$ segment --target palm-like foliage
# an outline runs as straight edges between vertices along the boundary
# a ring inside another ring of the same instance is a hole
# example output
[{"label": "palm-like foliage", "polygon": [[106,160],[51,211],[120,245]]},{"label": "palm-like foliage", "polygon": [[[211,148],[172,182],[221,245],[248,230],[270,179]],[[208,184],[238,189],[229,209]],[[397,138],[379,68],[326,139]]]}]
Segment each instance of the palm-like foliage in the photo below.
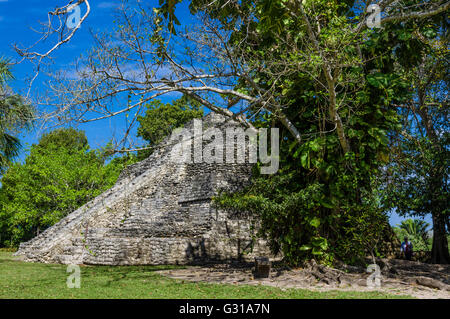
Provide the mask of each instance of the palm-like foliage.
[{"label": "palm-like foliage", "polygon": [[402,221],[399,227],[405,231],[410,237],[417,238],[422,238],[426,243],[428,239],[428,229],[430,225],[426,222],[422,220],[414,219],[408,219],[403,221]]},{"label": "palm-like foliage", "polygon": [[13,78],[12,74],[9,67],[8,61],[4,58],[0,58],[0,173],[2,172],[11,160],[13,158],[17,155],[21,145],[19,139],[12,134],[18,130],[24,128],[29,128],[31,124],[31,120],[33,116],[33,111],[30,105],[26,104],[21,96],[11,93],[7,86],[7,81]]}]

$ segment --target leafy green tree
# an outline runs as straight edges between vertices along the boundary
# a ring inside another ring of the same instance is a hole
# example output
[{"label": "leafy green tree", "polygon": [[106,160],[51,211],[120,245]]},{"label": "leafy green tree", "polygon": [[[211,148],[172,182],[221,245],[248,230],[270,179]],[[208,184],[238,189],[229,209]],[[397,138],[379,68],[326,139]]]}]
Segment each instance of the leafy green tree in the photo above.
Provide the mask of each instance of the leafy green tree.
[{"label": "leafy green tree", "polygon": [[11,159],[17,156],[21,145],[20,141],[15,135],[19,130],[30,128],[33,115],[33,110],[31,106],[25,103],[23,98],[19,95],[13,94],[7,86],[7,82],[13,78],[7,59],[0,58],[0,172],[1,174],[10,163]]},{"label": "leafy green tree", "polygon": [[38,144],[31,147],[30,152],[24,163],[15,163],[9,168],[1,179],[0,198],[0,226],[2,230],[2,245],[15,246],[21,242],[30,239],[112,186],[122,170],[133,158],[114,159],[107,163],[104,151],[90,150],[84,132],[69,128],[70,129],[59,129],[44,135]]},{"label": "leafy green tree", "polygon": [[146,149],[138,152],[138,159],[140,160],[144,159],[150,155],[152,151],[152,148],[158,144],[176,128],[181,127],[194,118],[201,118],[203,115],[203,109],[200,103],[191,99],[187,96],[184,96],[170,103],[165,104],[158,100],[153,100],[145,107],[148,107],[144,116],[139,116],[137,120],[141,124],[138,128],[138,136],[143,138],[147,143]]}]

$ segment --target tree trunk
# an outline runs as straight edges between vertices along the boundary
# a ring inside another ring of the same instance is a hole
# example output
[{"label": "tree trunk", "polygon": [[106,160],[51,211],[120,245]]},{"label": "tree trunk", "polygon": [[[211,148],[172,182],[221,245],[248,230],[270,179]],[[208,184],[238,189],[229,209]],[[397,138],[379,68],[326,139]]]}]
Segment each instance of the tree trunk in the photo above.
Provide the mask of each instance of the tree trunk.
[{"label": "tree trunk", "polygon": [[433,236],[432,253],[431,262],[435,264],[450,264],[450,258],[448,248],[448,244],[446,231],[445,226],[446,220],[446,216],[439,212],[438,212],[432,214],[433,226]]}]

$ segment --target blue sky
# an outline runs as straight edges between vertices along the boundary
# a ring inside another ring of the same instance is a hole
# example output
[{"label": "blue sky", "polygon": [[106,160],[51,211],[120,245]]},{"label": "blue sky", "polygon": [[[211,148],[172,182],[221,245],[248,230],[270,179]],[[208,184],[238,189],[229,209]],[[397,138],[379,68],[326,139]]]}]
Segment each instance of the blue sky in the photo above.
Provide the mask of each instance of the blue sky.
[{"label": "blue sky", "polygon": [[[16,59],[20,58],[13,48],[14,42],[21,47],[29,46],[39,39],[39,34],[34,32],[31,28],[38,29],[40,21],[46,21],[48,12],[53,10],[58,6],[66,4],[66,0],[0,0],[0,32],[1,36],[0,47],[0,55]],[[121,2],[120,0],[102,1],[90,1],[91,7],[91,12],[84,24],[77,32],[69,43],[65,44],[52,55],[55,70],[67,68],[80,55],[92,46],[92,38],[90,30],[99,30],[104,31],[114,25],[114,10]],[[91,147],[96,148],[105,145],[110,139],[112,131],[119,136],[125,126],[125,118],[117,118],[80,125],[76,127],[86,131]],[[16,79],[9,84],[15,92],[24,94],[27,90],[26,79],[34,74],[32,64],[26,62],[13,66],[13,72]],[[21,161],[26,155],[26,146],[37,142],[43,131],[37,130],[21,137],[25,148],[20,157]],[[45,74],[40,74],[33,85],[32,92],[43,94],[46,89],[45,84],[46,78]],[[187,7],[184,3],[178,10],[179,17],[188,17]],[[40,52],[44,52],[50,48],[53,42],[48,41],[39,47]],[[159,1],[146,0],[147,4],[157,6]],[[86,11],[83,5],[82,14]],[[162,98],[163,102],[169,99]]]},{"label": "blue sky", "polygon": [[[39,21],[47,20],[47,13],[57,7],[65,4],[66,0],[0,0],[0,55],[16,59],[20,58],[11,46],[15,43],[24,46],[29,46],[39,38],[39,34],[33,32],[30,28],[39,28]],[[114,8],[119,4],[120,0],[103,1],[95,0],[91,2],[91,13],[82,27],[75,35],[71,42],[64,45],[53,54],[55,68],[66,68],[78,56],[91,47],[92,39],[89,30],[101,30],[113,26]],[[112,132],[120,133],[124,128],[124,118],[120,117],[81,125],[76,127],[85,131],[91,147],[96,148],[105,145],[110,139]],[[25,79],[33,73],[33,66],[27,62],[14,66],[13,71],[16,79],[9,84],[18,93],[25,93],[27,88]],[[20,137],[25,147],[20,156],[19,160],[23,160],[27,154],[26,147],[37,142],[43,131],[35,131]],[[186,2],[178,8],[177,16],[182,23],[190,19]],[[37,78],[33,87],[33,92],[45,92],[45,74]],[[403,219],[393,212],[390,221],[392,225],[398,224]],[[145,0],[150,5],[158,6],[158,0]],[[43,48],[49,48],[51,43],[45,43]],[[427,222],[431,223],[430,218],[426,218]]]},{"label": "blue sky", "polygon": [[[39,27],[38,21],[44,21],[47,17],[47,12],[53,10],[57,5],[61,5],[65,2],[61,0],[0,0],[0,31],[1,35],[0,50],[0,54],[17,59],[18,56],[12,47],[13,43],[23,46],[30,45],[39,38],[39,34],[33,32],[30,28],[35,28]],[[89,29],[100,29],[104,26],[110,23],[112,19],[113,1],[96,1],[92,6],[92,11],[85,24],[75,35],[71,42],[63,46],[55,52],[54,57],[55,68],[63,68],[69,64],[78,56],[91,46],[91,37],[89,33]],[[102,123],[99,122],[94,124],[78,126],[79,128],[85,130],[87,134],[92,147],[97,147],[105,144],[108,140],[107,129],[112,124],[105,121]],[[14,66],[13,70],[16,80],[10,84],[16,92],[24,94],[27,88],[26,83],[26,78],[33,74],[33,67],[30,63],[24,62],[24,63]],[[39,75],[33,86],[33,92],[45,92],[45,75]],[[23,137],[24,142],[28,144],[36,143],[43,131],[37,130]],[[46,48],[50,48],[50,41],[44,46],[42,46],[42,51]],[[25,155],[24,151],[21,158]]]}]

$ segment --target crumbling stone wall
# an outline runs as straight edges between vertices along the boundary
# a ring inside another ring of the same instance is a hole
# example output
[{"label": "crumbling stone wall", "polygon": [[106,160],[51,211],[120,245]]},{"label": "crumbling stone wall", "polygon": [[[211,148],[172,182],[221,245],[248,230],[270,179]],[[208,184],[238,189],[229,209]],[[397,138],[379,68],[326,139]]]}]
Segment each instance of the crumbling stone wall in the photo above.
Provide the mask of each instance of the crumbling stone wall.
[{"label": "crumbling stone wall", "polygon": [[[175,264],[200,263],[238,259],[249,260],[258,255],[269,255],[269,250],[264,240],[254,239],[250,220],[240,215],[231,216],[228,212],[216,209],[210,199],[221,190],[232,191],[243,188],[250,180],[252,164],[240,164],[174,163],[170,159],[173,142],[166,138],[149,158],[126,169],[112,188],[69,215],[56,224],[28,242],[21,244],[17,254],[27,261],[54,263],[76,263],[114,265]],[[203,120],[213,126],[219,125],[223,131],[227,127],[237,124],[211,112]],[[192,122],[185,127],[192,130]]]}]

